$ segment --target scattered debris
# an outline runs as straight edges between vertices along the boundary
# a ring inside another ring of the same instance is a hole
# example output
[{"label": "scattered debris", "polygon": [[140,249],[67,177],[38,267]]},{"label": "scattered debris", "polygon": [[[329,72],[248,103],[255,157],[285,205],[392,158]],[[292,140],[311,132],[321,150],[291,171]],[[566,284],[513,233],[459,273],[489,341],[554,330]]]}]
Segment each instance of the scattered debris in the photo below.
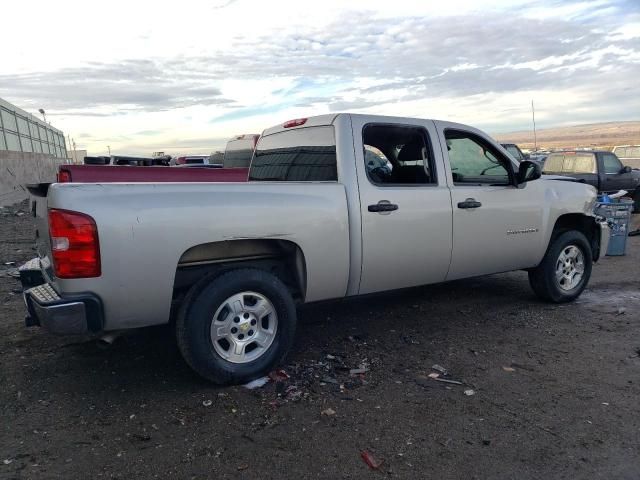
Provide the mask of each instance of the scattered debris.
[{"label": "scattered debris", "polygon": [[336,411],[331,408],[327,408],[321,412],[321,415],[328,416],[332,416],[336,414]]},{"label": "scattered debris", "polygon": [[626,310],[626,308],[624,307],[618,307],[617,310],[617,315],[621,315],[625,314]]},{"label": "scattered debris", "polygon": [[468,389],[464,390],[464,395],[468,396],[472,396],[475,395],[476,392],[472,389]]},{"label": "scattered debris", "polygon": [[436,379],[441,375],[437,373],[430,373],[428,376],[429,378]]},{"label": "scattered debris", "polygon": [[367,372],[367,368],[361,367],[362,368],[358,368],[350,369],[349,373],[352,375],[354,375],[363,374]]},{"label": "scattered debris", "polygon": [[521,364],[513,362],[512,364],[511,362],[511,367],[516,369],[529,371],[531,372],[535,372],[535,368],[531,366],[523,364]]},{"label": "scattered debris", "polygon": [[436,364],[435,364],[430,368],[444,375],[447,375],[448,372],[447,369],[446,369],[440,365]]},{"label": "scattered debris", "polygon": [[202,402],[203,406],[208,407],[209,407],[213,404],[212,400],[208,399]]},{"label": "scattered debris", "polygon": [[602,402],[602,405],[607,406],[609,406],[609,403],[607,402]]},{"label": "scattered debris", "polygon": [[435,378],[431,377],[435,380],[440,382],[452,384],[457,385],[463,385],[463,383],[459,381],[442,378],[439,377]]},{"label": "scattered debris", "polygon": [[485,439],[486,440],[482,440],[482,444],[486,446],[489,446],[491,444],[491,440]]},{"label": "scattered debris", "polygon": [[328,360],[334,360],[337,358],[334,355],[328,354],[326,356],[327,361]]},{"label": "scattered debris", "polygon": [[10,261],[9,262],[5,262],[4,265],[7,266],[15,266],[16,264],[16,262]]},{"label": "scattered debris", "polygon": [[243,385],[246,389],[252,390],[263,387],[266,384],[270,381],[270,377],[268,376],[264,376],[251,381]]},{"label": "scattered debris", "polygon": [[322,377],[321,382],[333,384],[339,384],[338,380],[336,378],[325,376],[326,377]]},{"label": "scattered debris", "polygon": [[367,450],[361,450],[360,455],[363,460],[368,466],[370,468],[376,470],[380,469],[384,462],[383,460],[378,460]]},{"label": "scattered debris", "polygon": [[249,468],[249,466],[248,464],[244,464],[237,467],[238,472],[239,471],[241,471],[245,470]]},{"label": "scattered debris", "polygon": [[288,401],[297,401],[301,399],[303,395],[304,394],[302,390],[298,389],[298,387],[294,385],[291,385],[286,388],[285,393],[285,399]]},{"label": "scattered debris", "polygon": [[506,372],[515,372],[515,368],[511,367],[503,366],[502,369]]},{"label": "scattered debris", "polygon": [[4,461],[3,459],[3,464],[5,465],[9,465],[14,461],[11,459],[5,459]]},{"label": "scattered debris", "polygon": [[289,379],[290,377],[286,372],[286,371],[282,369],[278,369],[273,371],[268,374],[268,376],[272,381],[277,382],[283,382]]}]

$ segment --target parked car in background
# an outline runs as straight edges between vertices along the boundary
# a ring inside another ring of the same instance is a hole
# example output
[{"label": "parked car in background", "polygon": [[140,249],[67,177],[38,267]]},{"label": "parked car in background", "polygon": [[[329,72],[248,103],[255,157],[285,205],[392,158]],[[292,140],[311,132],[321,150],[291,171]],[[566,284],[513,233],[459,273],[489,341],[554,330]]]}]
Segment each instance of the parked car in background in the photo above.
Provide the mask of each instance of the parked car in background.
[{"label": "parked car in background", "polygon": [[84,165],[108,165],[110,161],[110,157],[108,156],[85,156],[83,160]]},{"label": "parked car in background", "polygon": [[640,145],[622,145],[620,146],[614,146],[612,151],[624,164],[636,169],[640,169]]},{"label": "parked car in background", "polygon": [[248,168],[257,142],[260,137],[260,134],[243,134],[235,137],[227,142],[223,159],[224,168]]},{"label": "parked car in background", "polygon": [[223,165],[224,159],[224,152],[220,151],[214,151],[216,152],[212,152],[209,156],[209,164],[222,165]]},{"label": "parked car in background", "polygon": [[529,160],[542,166],[547,155],[542,155],[537,153],[531,154],[525,154],[516,144],[510,143],[502,143],[501,146],[515,159],[519,162],[521,162],[525,160]]},{"label": "parked car in background", "polygon": [[614,193],[620,190],[626,190],[634,200],[634,211],[640,211],[640,171],[634,170],[629,166],[624,166],[618,157],[613,152],[592,150],[575,150],[551,153],[547,158],[542,173],[572,177],[580,182],[589,184],[595,187],[599,193]]},{"label": "parked car in background", "polygon": [[527,157],[516,144],[510,143],[502,143],[501,146],[515,159],[519,162],[521,162],[528,159],[528,155]]},{"label": "parked car in background", "polygon": [[[186,156],[179,156],[171,160],[173,165],[185,165],[189,164],[200,165],[210,164],[210,155],[190,155]],[[222,163],[217,164],[222,168]]]},{"label": "parked car in background", "polygon": [[162,165],[162,163],[152,157],[141,157],[118,155],[112,155],[110,158],[109,165],[124,166],[149,166]]},{"label": "parked car in background", "polygon": [[[513,270],[527,270],[532,290],[542,299],[556,303],[575,300],[588,284],[593,263],[607,248],[610,227],[593,215],[597,192],[588,185],[543,178],[537,165],[526,160],[519,164],[486,134],[467,125],[422,119],[366,115],[334,114],[292,120],[265,130],[256,145],[248,183],[154,183],[46,184],[30,187],[37,228],[38,258],[31,269],[41,272],[42,284],[26,289],[27,325],[41,325],[56,334],[100,334],[174,321],[178,347],[189,365],[204,378],[221,384],[245,382],[267,373],[282,360],[293,343],[297,320],[296,304],[378,292]],[[198,168],[166,168],[153,171],[190,173]],[[239,169],[208,169],[213,174]]]},{"label": "parked car in background", "polygon": [[545,161],[549,154],[549,152],[543,151],[537,151],[529,153],[529,160],[533,161],[537,163],[542,167],[543,166]]}]

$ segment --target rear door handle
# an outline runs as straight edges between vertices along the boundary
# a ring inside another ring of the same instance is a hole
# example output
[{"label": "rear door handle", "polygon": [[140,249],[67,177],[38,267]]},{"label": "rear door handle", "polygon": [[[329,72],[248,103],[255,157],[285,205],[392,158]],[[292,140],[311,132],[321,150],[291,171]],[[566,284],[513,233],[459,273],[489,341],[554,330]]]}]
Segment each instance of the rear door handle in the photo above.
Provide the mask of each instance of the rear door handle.
[{"label": "rear door handle", "polygon": [[478,208],[482,206],[481,202],[475,200],[475,199],[471,198],[467,198],[466,200],[457,204],[458,208],[465,209],[473,209]]},{"label": "rear door handle", "polygon": [[392,204],[387,201],[380,201],[379,203],[368,206],[368,212],[376,212],[380,213],[387,212],[391,212],[399,209],[398,204]]}]

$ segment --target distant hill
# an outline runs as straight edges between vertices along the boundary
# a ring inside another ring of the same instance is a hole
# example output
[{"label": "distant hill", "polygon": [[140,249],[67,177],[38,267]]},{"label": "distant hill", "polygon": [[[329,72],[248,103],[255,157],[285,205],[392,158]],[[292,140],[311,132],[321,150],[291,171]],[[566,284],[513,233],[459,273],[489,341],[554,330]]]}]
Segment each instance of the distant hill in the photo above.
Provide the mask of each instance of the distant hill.
[{"label": "distant hill", "polygon": [[[611,122],[542,129],[537,129],[537,142],[538,148],[546,149],[553,148],[564,148],[587,147],[609,148],[615,145],[634,144],[640,144],[640,121],[626,121],[624,122]],[[493,134],[494,138],[503,143],[517,143],[521,148],[530,149],[534,146],[533,130]]]}]

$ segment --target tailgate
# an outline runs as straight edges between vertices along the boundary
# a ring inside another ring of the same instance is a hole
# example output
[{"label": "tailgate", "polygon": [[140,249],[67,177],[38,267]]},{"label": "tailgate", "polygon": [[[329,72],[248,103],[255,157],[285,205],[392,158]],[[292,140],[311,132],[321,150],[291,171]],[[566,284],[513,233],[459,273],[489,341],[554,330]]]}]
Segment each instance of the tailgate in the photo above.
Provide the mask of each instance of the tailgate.
[{"label": "tailgate", "polygon": [[54,278],[52,269],[50,253],[51,249],[49,233],[48,218],[47,194],[50,184],[45,183],[35,184],[27,185],[30,195],[30,209],[31,215],[35,217],[36,230],[35,234],[36,238],[36,247],[43,276],[47,282],[53,283]]}]

